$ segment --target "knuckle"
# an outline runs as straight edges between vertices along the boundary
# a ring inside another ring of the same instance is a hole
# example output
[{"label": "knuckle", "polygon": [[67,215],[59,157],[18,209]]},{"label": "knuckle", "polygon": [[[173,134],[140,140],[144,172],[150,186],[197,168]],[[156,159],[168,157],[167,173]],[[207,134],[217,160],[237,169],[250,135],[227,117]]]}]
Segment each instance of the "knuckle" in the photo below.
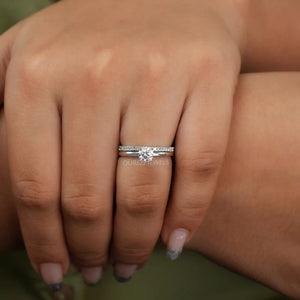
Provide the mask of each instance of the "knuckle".
[{"label": "knuckle", "polygon": [[199,66],[202,72],[205,72],[207,76],[208,75],[215,72],[220,70],[223,66],[225,62],[222,52],[214,48],[210,48],[212,49],[208,50],[201,55],[199,59]]},{"label": "knuckle", "polygon": [[222,50],[215,47],[209,47],[206,50],[201,62],[204,63],[205,63],[210,66],[220,66],[224,64],[225,60],[225,54]]},{"label": "knuckle", "polygon": [[231,69],[234,65],[235,59],[235,52],[224,48],[220,48],[212,45],[205,45],[204,47],[202,46],[203,51],[198,55],[194,64],[205,77],[216,76],[220,72],[226,72]]},{"label": "knuckle", "polygon": [[185,156],[187,155],[177,157],[178,165],[182,172],[189,173],[193,175],[198,179],[206,180],[209,179],[217,173],[221,166],[222,162],[222,155],[216,152],[207,151],[205,152],[201,152],[193,155]]},{"label": "knuckle", "polygon": [[168,70],[168,63],[167,58],[165,54],[158,50],[154,50],[150,49],[151,50],[147,50],[144,54],[145,73],[147,77],[151,80],[155,80],[165,76]]},{"label": "knuckle", "polygon": [[64,214],[68,217],[72,219],[77,222],[94,222],[103,218],[106,216],[109,210],[100,200],[101,196],[98,190],[94,185],[85,184],[71,185],[67,188],[64,189],[62,203]]},{"label": "knuckle", "polygon": [[131,185],[127,186],[125,191],[123,192],[122,197],[118,202],[119,207],[126,212],[131,215],[150,215],[159,211],[163,206],[163,202],[161,198],[161,194],[157,186],[149,183],[147,184],[139,184]]},{"label": "knuckle", "polygon": [[25,239],[25,241],[26,249],[29,255],[34,258],[35,261],[41,261],[39,262],[48,261],[63,261],[65,256],[65,254],[61,247],[60,248],[61,245],[51,243],[40,235],[40,239],[36,240]]},{"label": "knuckle", "polygon": [[123,53],[126,53],[126,56],[132,58],[134,52],[135,58],[135,67],[138,71],[139,81],[140,81],[148,85],[153,85],[153,87],[163,79],[167,77],[169,72],[170,60],[164,52],[154,45],[150,45],[145,45],[136,47],[138,48],[138,54],[136,48],[135,50],[131,47],[127,47]]},{"label": "knuckle", "polygon": [[180,206],[178,209],[188,224],[185,225],[188,229],[189,227],[193,228],[195,221],[198,225],[201,221],[201,217],[202,219],[205,215],[207,210],[208,210],[210,202],[209,199],[205,200],[193,199],[186,199]]},{"label": "knuckle", "polygon": [[101,265],[107,262],[108,258],[107,254],[105,253],[94,252],[88,251],[79,251],[73,252],[71,251],[72,262],[76,265],[78,266],[87,267],[92,267],[96,265]]},{"label": "knuckle", "polygon": [[86,60],[89,62],[84,65],[83,70],[84,68],[83,73],[85,78],[89,84],[95,87],[96,87],[102,84],[107,77],[108,70],[110,70],[113,59],[113,49],[102,49],[97,52],[92,54],[91,57],[93,58]]},{"label": "knuckle", "polygon": [[21,180],[16,182],[13,191],[14,196],[16,199],[19,205],[24,206],[30,208],[40,209],[44,210],[45,209],[49,209],[55,202],[58,196],[57,193],[49,188],[45,188],[49,185],[38,182],[35,180]]},{"label": "knuckle", "polygon": [[18,72],[22,79],[29,83],[32,82],[32,83],[39,82],[45,78],[45,73],[47,70],[46,64],[47,66],[47,60],[44,54],[42,53],[31,53],[33,54],[28,54],[24,55],[21,59],[21,61],[18,66]]},{"label": "knuckle", "polygon": [[65,215],[73,220],[77,222],[95,222],[103,218],[107,212],[100,204],[99,198],[95,196],[90,196],[82,194],[83,195],[69,195],[64,197],[63,206],[63,210]]},{"label": "knuckle", "polygon": [[151,254],[151,250],[145,248],[145,246],[140,246],[140,247],[132,245],[130,246],[126,245],[118,246],[115,245],[113,250],[114,256],[118,258],[118,260],[123,261],[129,263],[135,263],[133,264],[139,263],[137,264],[147,261]]}]

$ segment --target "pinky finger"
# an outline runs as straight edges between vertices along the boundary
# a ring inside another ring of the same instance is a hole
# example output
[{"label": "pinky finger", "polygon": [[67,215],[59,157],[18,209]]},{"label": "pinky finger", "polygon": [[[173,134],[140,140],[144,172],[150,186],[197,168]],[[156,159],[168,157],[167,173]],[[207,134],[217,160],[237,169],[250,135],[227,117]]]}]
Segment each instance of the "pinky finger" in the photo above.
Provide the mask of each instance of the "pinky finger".
[{"label": "pinky finger", "polygon": [[[199,227],[208,209],[216,187],[218,177],[226,147],[230,125],[234,85],[235,81],[232,77],[232,81],[225,84],[216,83],[214,87],[210,90],[196,89],[187,101],[177,133],[175,147],[175,166],[173,182],[170,199],[166,214],[162,231],[162,240],[166,244],[168,249],[167,254],[172,260],[177,258],[180,254],[185,243],[192,238],[193,235]],[[220,88],[223,84],[224,88]]]}]

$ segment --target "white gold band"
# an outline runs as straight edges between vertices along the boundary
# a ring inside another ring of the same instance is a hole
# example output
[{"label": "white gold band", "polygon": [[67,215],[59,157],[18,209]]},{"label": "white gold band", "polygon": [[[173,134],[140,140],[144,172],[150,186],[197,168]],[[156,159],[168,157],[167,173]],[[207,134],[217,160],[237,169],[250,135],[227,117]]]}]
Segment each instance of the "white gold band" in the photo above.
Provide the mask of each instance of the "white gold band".
[{"label": "white gold band", "polygon": [[151,146],[119,146],[119,151],[138,151],[142,150],[146,148],[152,150],[152,151],[167,152],[174,152],[174,147],[169,147]]},{"label": "white gold band", "polygon": [[163,147],[157,146],[153,147],[149,146],[119,146],[119,156],[136,157],[138,157],[140,161],[147,162],[151,162],[153,159],[153,157],[160,157],[173,156],[174,152],[174,147]]}]

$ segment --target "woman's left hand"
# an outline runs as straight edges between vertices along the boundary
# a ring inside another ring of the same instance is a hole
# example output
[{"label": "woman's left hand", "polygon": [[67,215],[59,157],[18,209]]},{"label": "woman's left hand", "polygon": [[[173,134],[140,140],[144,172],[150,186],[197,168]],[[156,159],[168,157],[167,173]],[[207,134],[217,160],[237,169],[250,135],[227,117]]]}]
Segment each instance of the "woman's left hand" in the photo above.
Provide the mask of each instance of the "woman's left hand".
[{"label": "woman's left hand", "polygon": [[[8,154],[12,186],[26,248],[35,269],[55,288],[68,268],[70,254],[73,261],[81,270],[87,282],[94,283],[101,275],[103,265],[108,261],[110,244],[112,237],[112,255],[118,280],[126,280],[149,258],[160,234],[168,247],[171,259],[178,256],[185,242],[191,238],[201,222],[212,198],[225,151],[230,124],[233,96],[240,67],[243,24],[240,10],[244,1],[216,0],[150,0],[109,1],[91,0],[65,0],[45,9],[19,24],[0,37],[0,74],[2,93],[5,79],[5,114],[8,138]],[[175,155],[174,176],[170,199],[167,207],[170,188],[172,167],[170,158],[154,159],[152,164],[141,165],[128,158],[118,158],[118,144],[128,145],[171,146],[175,138]],[[116,211],[112,222],[115,185],[116,189]]]}]

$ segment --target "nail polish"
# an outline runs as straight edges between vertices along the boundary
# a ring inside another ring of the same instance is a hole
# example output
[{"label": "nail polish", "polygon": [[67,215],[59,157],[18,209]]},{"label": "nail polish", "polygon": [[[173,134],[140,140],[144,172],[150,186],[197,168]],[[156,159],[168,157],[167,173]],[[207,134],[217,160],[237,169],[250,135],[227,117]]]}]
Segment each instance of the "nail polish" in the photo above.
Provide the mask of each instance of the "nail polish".
[{"label": "nail polish", "polygon": [[117,263],[114,267],[114,273],[115,279],[119,282],[126,282],[130,280],[137,269],[138,266],[135,264],[126,264]]},{"label": "nail polish", "polygon": [[61,265],[56,263],[44,263],[40,264],[40,273],[43,279],[48,285],[52,291],[53,292],[57,292],[61,290],[62,286],[63,277],[63,273]]},{"label": "nail polish", "polygon": [[62,283],[58,283],[58,284],[49,285],[50,288],[53,293],[60,291],[62,289],[63,285]]},{"label": "nail polish", "polygon": [[88,286],[96,286],[101,280],[103,272],[103,268],[101,266],[99,267],[81,268],[81,273],[85,282]]},{"label": "nail polish", "polygon": [[188,231],[182,228],[178,228],[173,231],[170,236],[169,239],[167,246],[167,256],[172,260],[176,260],[180,255],[184,246],[186,240],[188,236]]}]

